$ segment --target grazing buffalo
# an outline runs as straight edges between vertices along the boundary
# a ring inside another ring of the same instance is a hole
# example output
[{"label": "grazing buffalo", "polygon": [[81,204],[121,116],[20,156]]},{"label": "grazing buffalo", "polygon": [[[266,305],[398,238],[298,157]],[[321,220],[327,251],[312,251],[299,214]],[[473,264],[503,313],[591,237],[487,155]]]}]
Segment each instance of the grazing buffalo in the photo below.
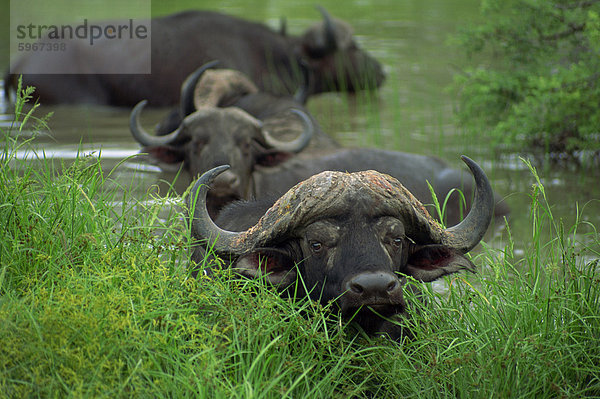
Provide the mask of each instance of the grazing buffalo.
[{"label": "grazing buffalo", "polygon": [[327,171],[311,177],[295,186],[270,205],[260,202],[247,202],[230,206],[223,211],[215,223],[207,212],[205,202],[214,180],[227,166],[218,167],[203,174],[193,187],[190,198],[193,205],[192,234],[200,242],[192,254],[192,261],[199,266],[206,258],[207,248],[224,260],[239,274],[249,277],[260,276],[283,291],[290,286],[298,293],[325,304],[335,302],[344,317],[351,318],[369,333],[386,333],[397,340],[402,334],[402,328],[390,320],[406,313],[406,305],[402,294],[406,275],[422,282],[430,282],[442,276],[462,270],[474,270],[474,265],[464,255],[480,242],[493,216],[494,203],[492,190],[485,174],[479,166],[467,157],[462,157],[474,176],[476,186],[473,206],[467,215],[458,225],[445,229],[428,214],[424,207],[405,187],[392,177],[375,171],[348,173]]},{"label": "grazing buffalo", "polygon": [[[142,70],[147,60],[134,57],[141,51],[135,46],[145,46],[142,40],[127,42],[118,40],[98,39],[93,47],[78,43],[70,43],[65,52],[29,52],[16,61],[12,70],[44,70],[50,65],[59,70],[76,65],[81,74],[23,74],[23,85],[36,86],[36,93],[44,104],[59,103],[89,103],[120,106],[132,106],[145,98],[153,106],[176,105],[179,98],[179,88],[184,79],[197,68],[209,61],[219,59],[224,67],[242,71],[263,91],[281,95],[287,95],[296,92],[304,80],[308,79],[309,85],[302,94],[303,99],[310,95],[330,91],[352,91],[381,85],[384,79],[381,65],[376,60],[359,48],[353,39],[351,26],[344,22],[333,18],[323,9],[319,7],[324,19],[310,28],[302,36],[291,36],[273,30],[261,24],[211,11],[187,11],[156,18],[151,21],[151,74],[98,74],[93,72],[105,63],[112,65],[126,65],[132,70]],[[16,83],[16,74],[6,77],[6,88]]]}]

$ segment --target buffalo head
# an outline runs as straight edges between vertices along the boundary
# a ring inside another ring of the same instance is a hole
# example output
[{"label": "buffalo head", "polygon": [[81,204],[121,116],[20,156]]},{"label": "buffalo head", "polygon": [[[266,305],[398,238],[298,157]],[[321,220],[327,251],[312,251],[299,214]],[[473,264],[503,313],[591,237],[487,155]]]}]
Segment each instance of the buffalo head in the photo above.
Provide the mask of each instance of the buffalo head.
[{"label": "buffalo head", "polygon": [[184,167],[194,177],[218,165],[230,164],[232,169],[224,173],[213,183],[214,190],[209,197],[209,208],[214,216],[222,206],[232,200],[252,197],[252,173],[257,165],[273,166],[288,158],[292,153],[299,152],[308,145],[313,133],[313,126],[311,120],[304,112],[293,109],[288,112],[291,120],[299,117],[304,125],[304,129],[298,138],[285,142],[275,139],[263,126],[262,122],[236,107],[224,108],[202,107],[184,118],[178,128],[165,136],[154,136],[145,131],[139,120],[139,116],[146,103],[142,101],[133,109],[130,119],[130,129],[134,138],[144,146],[144,150],[160,161],[166,163],[183,163]]},{"label": "buffalo head", "polygon": [[[430,217],[422,204],[394,178],[374,171],[351,173],[323,172],[298,184],[277,200],[251,228],[236,232],[236,220],[218,220],[220,227],[211,220],[204,205],[206,196],[215,178],[226,170],[227,166],[216,168],[204,174],[196,183],[191,193],[197,197],[192,226],[194,236],[205,241],[218,254],[230,259],[232,267],[241,274],[252,277],[262,275],[270,282],[284,290],[301,276],[302,283],[297,285],[303,294],[324,303],[335,301],[344,316],[351,317],[369,333],[386,332],[397,338],[401,335],[399,328],[378,316],[391,317],[405,312],[403,289],[406,275],[423,282],[430,282],[444,275],[463,270],[474,270],[474,265],[463,255],[478,244],[487,229],[493,214],[493,193],[486,176],[479,166],[467,157],[462,157],[473,173],[476,186],[474,202],[470,212],[461,223],[453,227],[445,229]],[[199,246],[192,258],[196,261],[200,260],[202,250]]]},{"label": "buffalo head", "polygon": [[354,40],[352,27],[347,23],[336,18],[332,18],[324,8],[318,7],[324,19],[310,28],[300,37],[299,52],[301,56],[301,66],[307,69],[309,92],[314,93],[333,91],[346,91],[353,92],[361,89],[378,87],[383,83],[385,76],[380,63],[366,52],[360,49]]}]

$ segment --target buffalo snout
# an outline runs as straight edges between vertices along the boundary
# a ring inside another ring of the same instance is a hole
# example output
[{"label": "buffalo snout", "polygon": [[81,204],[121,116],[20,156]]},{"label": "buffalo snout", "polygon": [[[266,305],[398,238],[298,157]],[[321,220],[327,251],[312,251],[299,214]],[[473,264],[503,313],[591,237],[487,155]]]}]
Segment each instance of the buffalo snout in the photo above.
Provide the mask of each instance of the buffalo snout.
[{"label": "buffalo snout", "polygon": [[386,310],[393,310],[393,314],[399,310],[403,310],[405,306],[403,297],[402,284],[396,275],[390,272],[365,272],[351,276],[341,284],[345,291],[340,302],[343,313],[367,306],[388,313]]}]

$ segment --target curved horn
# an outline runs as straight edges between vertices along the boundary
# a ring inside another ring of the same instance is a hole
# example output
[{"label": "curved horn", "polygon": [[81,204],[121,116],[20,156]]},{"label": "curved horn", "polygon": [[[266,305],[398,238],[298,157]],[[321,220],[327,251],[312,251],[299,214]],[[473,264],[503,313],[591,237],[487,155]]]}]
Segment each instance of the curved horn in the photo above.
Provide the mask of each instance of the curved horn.
[{"label": "curved horn", "polygon": [[234,254],[240,254],[244,252],[242,247],[240,238],[244,233],[233,232],[222,229],[215,224],[210,217],[206,206],[207,194],[212,184],[219,174],[230,168],[229,164],[214,168],[202,174],[194,185],[190,195],[190,206],[193,206],[192,234],[197,237],[208,240],[209,246],[214,243],[213,250],[217,252],[224,252]]},{"label": "curved horn", "polygon": [[155,136],[144,130],[139,120],[139,115],[147,103],[147,100],[142,100],[134,107],[130,115],[130,130],[135,140],[145,146],[158,146],[165,145],[174,141],[179,135],[182,130],[181,124],[175,131],[163,136]]},{"label": "curved horn", "polygon": [[463,155],[461,158],[470,169],[475,179],[475,191],[474,200],[469,213],[459,224],[445,230],[450,242],[448,244],[453,247],[466,253],[478,244],[483,237],[488,228],[493,216],[494,208],[494,194],[486,175],[479,165],[469,158]]},{"label": "curved horn", "polygon": [[335,50],[337,47],[337,42],[335,34],[335,27],[331,15],[321,6],[317,6],[317,8],[320,12],[322,14],[324,23],[325,47],[326,49]]},{"label": "curved horn", "polygon": [[302,120],[304,124],[304,128],[302,134],[294,140],[289,142],[283,142],[274,138],[265,130],[262,131],[266,144],[272,148],[282,151],[297,153],[303,150],[309,143],[314,133],[314,126],[309,116],[304,112],[298,109],[292,109],[289,111],[299,116]]},{"label": "curved horn", "polygon": [[182,118],[188,116],[196,110],[194,103],[194,93],[196,85],[205,71],[219,65],[219,60],[214,60],[203,65],[197,69],[190,75],[186,79],[182,84],[180,96],[180,114]]}]

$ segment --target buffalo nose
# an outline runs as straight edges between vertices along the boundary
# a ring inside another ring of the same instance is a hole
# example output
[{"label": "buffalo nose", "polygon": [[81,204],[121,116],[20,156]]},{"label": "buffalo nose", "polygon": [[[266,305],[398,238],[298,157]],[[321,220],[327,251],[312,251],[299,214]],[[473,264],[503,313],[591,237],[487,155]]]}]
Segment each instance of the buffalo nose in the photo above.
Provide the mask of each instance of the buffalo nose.
[{"label": "buffalo nose", "polygon": [[350,293],[364,298],[371,297],[382,297],[384,298],[397,295],[399,290],[401,290],[401,285],[397,277],[393,273],[382,272],[374,273],[371,272],[367,273],[362,273],[355,276],[346,283],[346,291]]}]

